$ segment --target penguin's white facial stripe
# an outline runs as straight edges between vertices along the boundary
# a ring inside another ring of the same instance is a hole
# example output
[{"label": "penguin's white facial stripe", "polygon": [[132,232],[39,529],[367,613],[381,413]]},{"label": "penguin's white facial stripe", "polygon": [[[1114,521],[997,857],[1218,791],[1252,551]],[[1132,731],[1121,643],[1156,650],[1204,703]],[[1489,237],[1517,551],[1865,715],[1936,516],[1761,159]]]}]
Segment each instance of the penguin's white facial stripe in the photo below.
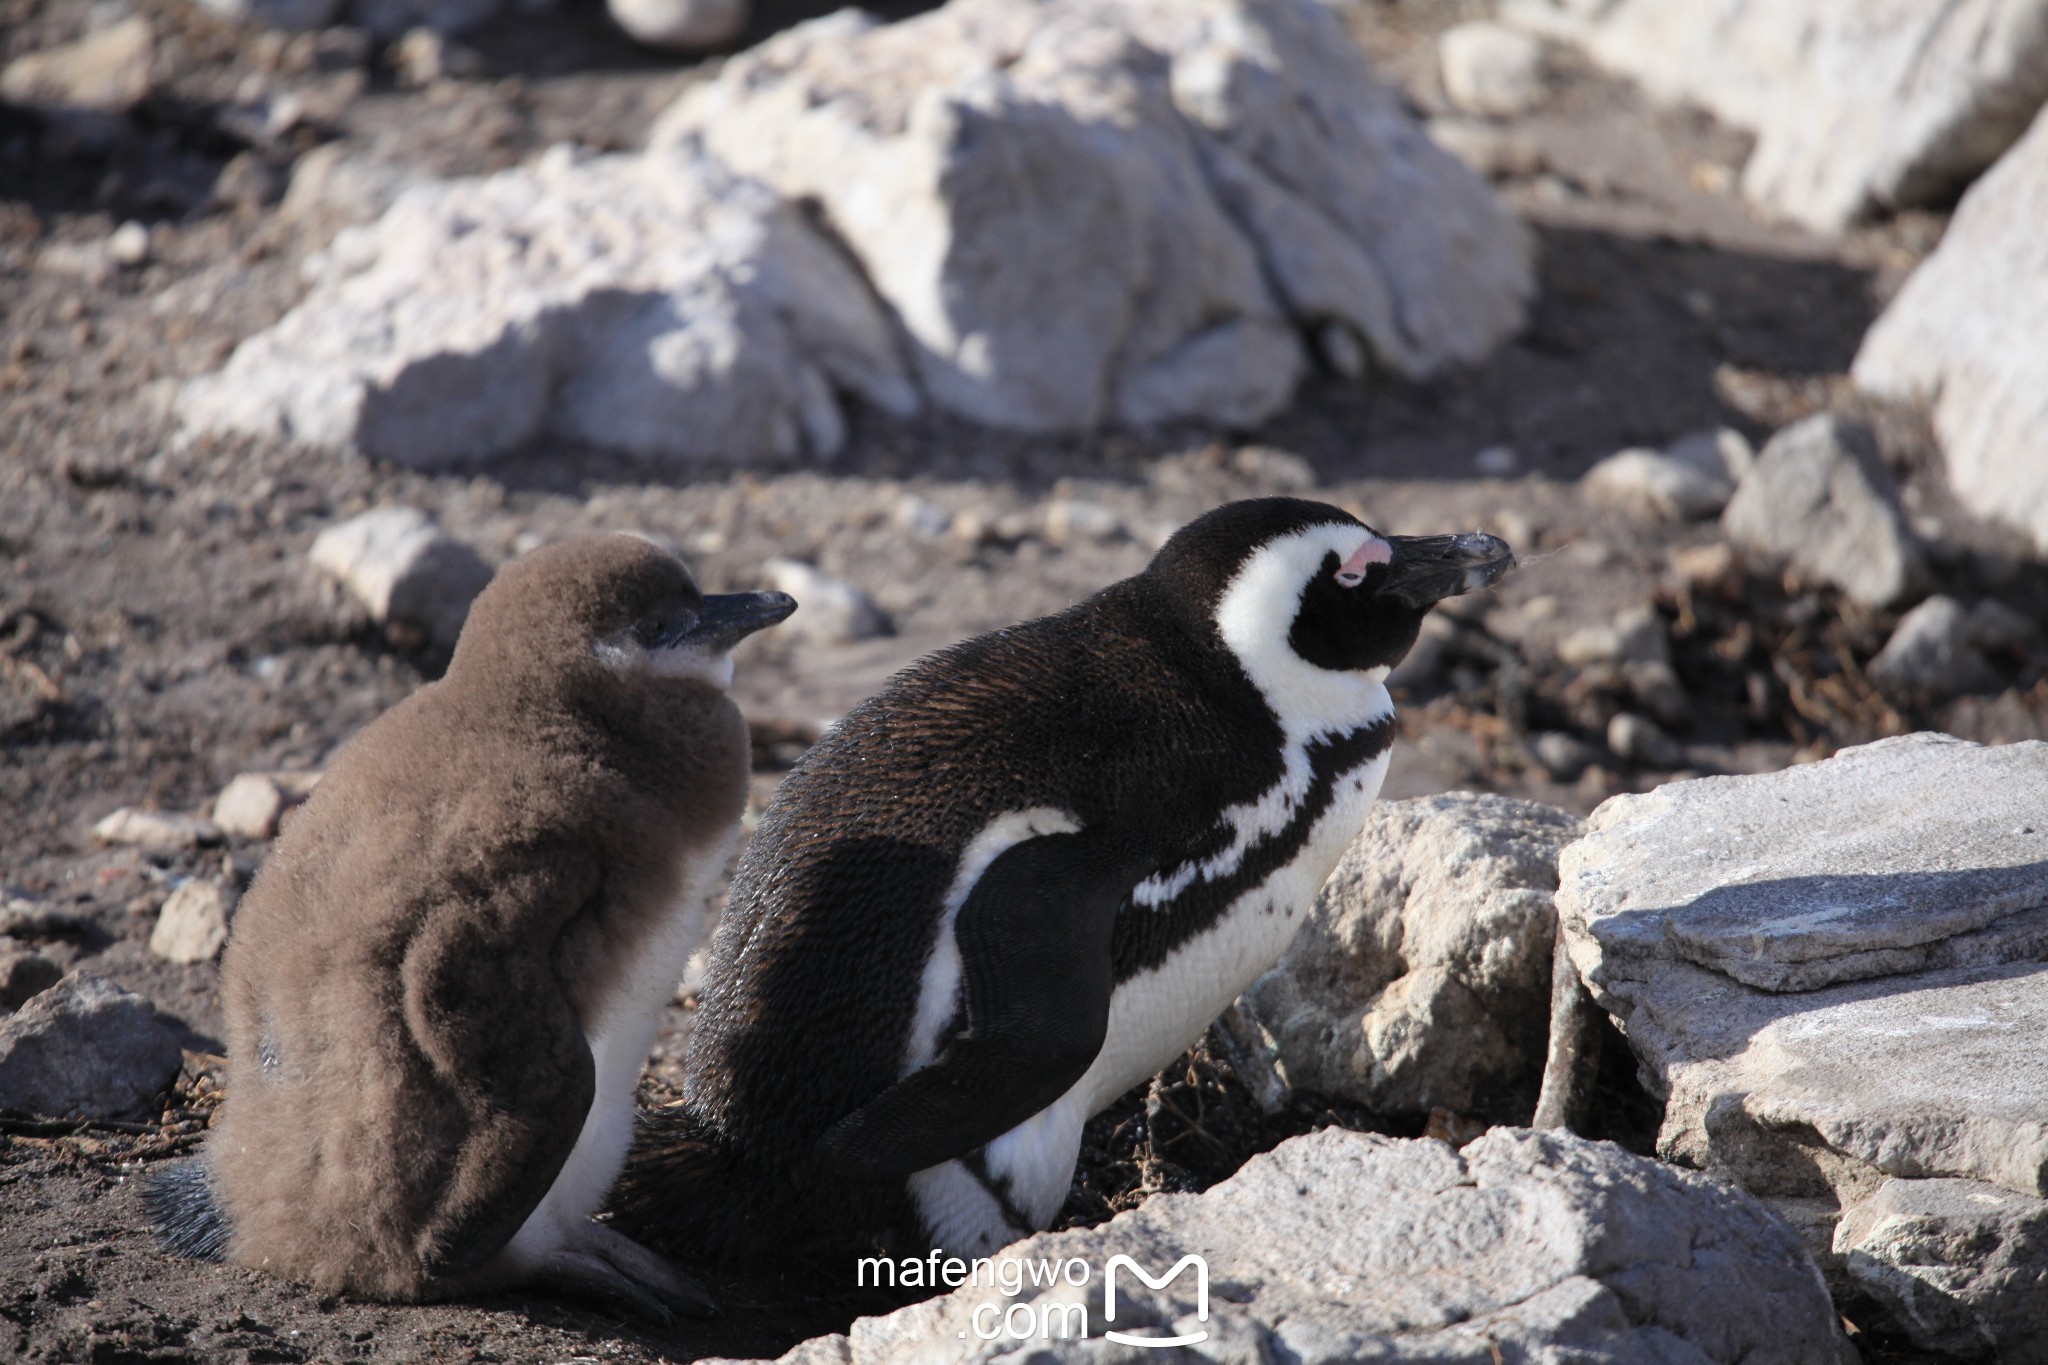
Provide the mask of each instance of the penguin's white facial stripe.
[{"label": "penguin's white facial stripe", "polygon": [[1359,525],[1331,523],[1309,527],[1264,545],[1247,560],[1220,597],[1214,618],[1220,635],[1274,713],[1293,744],[1320,734],[1348,731],[1383,718],[1392,709],[1382,684],[1387,669],[1344,671],[1322,668],[1299,657],[1289,639],[1304,591],[1333,553],[1344,566],[1356,558],[1369,565],[1385,541]]},{"label": "penguin's white facial stripe", "polygon": [[922,975],[918,1002],[899,1078],[930,1064],[936,1052],[940,1032],[955,1013],[962,967],[954,926],[959,910],[981,876],[998,856],[1028,839],[1051,834],[1076,832],[1082,827],[1074,814],[1046,806],[1002,814],[989,822],[964,849],[947,893],[937,937]]},{"label": "penguin's white facial stripe", "polygon": [[594,646],[595,655],[609,668],[623,674],[643,672],[666,678],[695,678],[719,690],[729,688],[734,675],[734,666],[729,650],[710,653],[685,645],[649,650],[628,636],[600,641]]},{"label": "penguin's white facial stripe", "polygon": [[1392,546],[1380,537],[1374,536],[1369,538],[1341,564],[1334,576],[1336,582],[1345,588],[1354,588],[1363,583],[1370,566],[1391,564]]}]

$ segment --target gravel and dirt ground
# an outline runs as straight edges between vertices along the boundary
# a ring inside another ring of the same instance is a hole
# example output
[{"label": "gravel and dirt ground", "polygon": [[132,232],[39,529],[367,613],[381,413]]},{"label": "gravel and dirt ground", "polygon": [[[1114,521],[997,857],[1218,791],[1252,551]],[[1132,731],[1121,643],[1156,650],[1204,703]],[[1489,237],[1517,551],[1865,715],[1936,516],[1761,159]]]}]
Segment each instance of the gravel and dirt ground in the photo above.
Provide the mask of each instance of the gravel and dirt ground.
[{"label": "gravel and dirt ground", "polygon": [[[544,1298],[406,1309],[332,1300],[240,1270],[161,1258],[143,1235],[134,1175],[198,1140],[220,1025],[213,967],[170,965],[146,949],[152,915],[173,886],[197,874],[247,881],[266,850],[253,843],[154,857],[93,844],[92,822],[123,804],[196,812],[238,771],[315,768],[351,732],[434,674],[436,660],[395,647],[305,563],[318,530],[375,504],[417,504],[493,560],[582,528],[641,528],[682,547],[710,591],[756,586],[769,556],[804,558],[867,589],[896,620],[896,635],[847,647],[761,637],[743,650],[735,695],[768,733],[759,800],[793,746],[913,656],[962,636],[1056,608],[1141,567],[1161,531],[1234,496],[1307,491],[1402,533],[1483,528],[1508,536],[1530,562],[1495,593],[1459,604],[1445,665],[1408,697],[1390,797],[1481,786],[1588,810],[1607,795],[1668,779],[1606,755],[1600,739],[1619,693],[1558,664],[1550,647],[1571,629],[1653,602],[1674,631],[1675,663],[1696,704],[1681,765],[1692,772],[1761,770],[1930,723],[1983,739],[2048,734],[2048,689],[1901,713],[1861,677],[1893,620],[1751,575],[1706,598],[1674,585],[1670,556],[1716,534],[1619,520],[1586,506],[1572,481],[1613,450],[1727,423],[1755,438],[1826,406],[1871,419],[1922,529],[1938,527],[1937,575],[2042,614],[2042,571],[1948,500],[1926,432],[1912,414],[1864,410],[1842,378],[1863,330],[1944,225],[1922,212],[1827,241],[1758,220],[1727,189],[1747,146],[1701,115],[1662,109],[1562,54],[1554,97],[1512,126],[1541,152],[1542,167],[1497,182],[1541,240],[1541,292],[1525,332],[1482,366],[1425,384],[1317,382],[1262,431],[1173,430],[1071,441],[1004,437],[933,417],[906,423],[858,413],[847,451],[828,466],[663,481],[603,453],[548,444],[468,475],[427,476],[318,451],[233,441],[179,442],[164,412],[167,385],[204,372],[296,301],[299,261],[348,216],[349,205],[282,199],[293,165],[329,143],[443,174],[496,170],[566,138],[605,148],[636,146],[652,114],[705,69],[632,48],[588,2],[497,21],[444,64],[470,73],[406,85],[391,54],[341,34],[286,39],[214,20],[182,0],[0,0],[0,61],[75,36],[106,6],[149,16],[158,35],[149,96],[110,137],[81,137],[0,105],[0,882],[57,912],[25,937],[64,966],[84,964],[150,997],[190,1027],[194,1066],[158,1124],[67,1132],[21,1115],[0,1119],[0,1358],[40,1361],[645,1360],[772,1352],[880,1307],[814,1267],[743,1281],[713,1276],[725,1316],[662,1330]],[[1153,1189],[1207,1184],[1288,1132],[1330,1121],[1413,1131],[1308,1099],[1275,1120],[1258,1118],[1222,1063],[1201,1052],[1097,1123],[1068,1216],[1099,1218]],[[1344,12],[1380,69],[1426,111],[1438,108],[1432,36],[1471,6],[1357,3]],[[1055,496],[1102,503],[1124,530],[1106,539],[1050,539],[1036,513]],[[1531,761],[1524,740],[1538,730],[1581,735],[1599,759],[1568,786]],[[688,1000],[672,1007],[649,1084],[672,1084]],[[123,265],[102,244],[130,220],[149,227],[146,258]],[[913,496],[954,515],[955,532],[920,536],[903,512]],[[747,41],[827,6],[765,2]],[[287,127],[252,113],[282,91],[300,98]]]}]

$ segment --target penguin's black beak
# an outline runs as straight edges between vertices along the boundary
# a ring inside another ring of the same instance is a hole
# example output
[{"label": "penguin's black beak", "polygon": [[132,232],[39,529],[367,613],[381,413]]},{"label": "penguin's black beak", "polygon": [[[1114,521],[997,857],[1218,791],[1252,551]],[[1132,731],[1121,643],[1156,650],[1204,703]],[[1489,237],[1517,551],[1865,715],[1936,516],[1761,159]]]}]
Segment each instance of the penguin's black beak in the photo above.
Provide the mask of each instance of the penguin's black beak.
[{"label": "penguin's black beak", "polygon": [[1516,562],[1511,546],[1496,536],[1475,532],[1462,534],[1412,537],[1394,536],[1385,537],[1393,552],[1385,581],[1378,590],[1377,596],[1390,597],[1414,609],[1425,609],[1442,600],[1487,586],[1502,577]]},{"label": "penguin's black beak", "polygon": [[775,591],[754,592],[706,596],[700,613],[659,643],[659,647],[685,647],[713,654],[722,653],[750,634],[781,622],[796,610],[798,603],[787,594]]}]

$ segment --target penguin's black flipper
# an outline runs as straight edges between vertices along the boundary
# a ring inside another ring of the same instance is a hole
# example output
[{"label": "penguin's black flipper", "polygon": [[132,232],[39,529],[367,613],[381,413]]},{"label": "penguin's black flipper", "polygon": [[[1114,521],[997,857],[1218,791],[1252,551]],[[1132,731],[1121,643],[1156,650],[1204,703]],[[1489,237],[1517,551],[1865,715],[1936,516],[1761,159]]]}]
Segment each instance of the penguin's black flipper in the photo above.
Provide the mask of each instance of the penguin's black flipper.
[{"label": "penguin's black flipper", "polygon": [[955,920],[965,998],[965,1026],[945,1042],[931,1064],[913,1073],[831,1127],[818,1148],[828,1168],[853,1178],[897,1178],[972,1152],[1048,1106],[1087,1071],[1105,1040],[1112,987],[1111,941],[1116,915],[1132,884],[1086,834],[1060,833],[1027,839],[994,858],[964,901]]}]

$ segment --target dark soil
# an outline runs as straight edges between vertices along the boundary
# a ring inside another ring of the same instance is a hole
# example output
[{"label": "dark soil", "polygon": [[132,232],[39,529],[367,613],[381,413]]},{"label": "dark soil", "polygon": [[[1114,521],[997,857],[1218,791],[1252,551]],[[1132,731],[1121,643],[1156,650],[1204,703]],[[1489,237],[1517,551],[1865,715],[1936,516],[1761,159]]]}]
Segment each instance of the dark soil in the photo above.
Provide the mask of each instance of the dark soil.
[{"label": "dark soil", "polygon": [[[476,73],[407,89],[388,53],[343,32],[286,38],[217,21],[184,0],[113,0],[156,25],[153,92],[131,116],[95,132],[0,105],[0,881],[50,912],[16,936],[67,967],[85,965],[145,994],[186,1024],[196,1060],[156,1124],[69,1132],[28,1115],[0,1118],[0,1359],[109,1362],[687,1359],[709,1353],[764,1355],[883,1307],[816,1266],[712,1281],[725,1316],[661,1330],[588,1307],[535,1298],[404,1308],[330,1300],[240,1269],[166,1259],[149,1247],[132,1176],[198,1140],[221,1026],[213,966],[172,966],[146,950],[154,913],[176,883],[199,874],[245,884],[267,850],[260,842],[153,856],[93,844],[91,823],[122,804],[197,812],[238,771],[318,768],[347,735],[435,673],[437,660],[392,644],[304,563],[312,536],[335,520],[386,502],[423,506],[495,562],[536,541],[595,527],[645,528],[684,548],[710,591],[754,586],[769,555],[805,557],[868,588],[897,621],[895,637],[832,650],[764,636],[743,650],[736,694],[759,728],[757,806],[807,739],[908,659],[968,634],[1058,608],[1144,564],[1149,535],[1234,496],[1302,491],[1356,508],[1393,531],[1489,528],[1513,539],[1529,563],[1497,591],[1452,607],[1458,631],[1441,674],[1406,697],[1390,798],[1478,786],[1584,809],[1668,778],[1605,751],[1605,725],[1626,699],[1616,678],[1562,669],[1550,649],[1568,631],[1651,601],[1668,621],[1694,716],[1677,727],[1685,771],[1755,771],[1922,725],[1993,740],[2048,734],[2048,685],[2019,672],[2009,693],[1932,708],[1877,694],[1861,671],[1896,619],[1752,574],[1704,595],[1678,587],[1670,556],[1714,540],[1713,528],[1632,524],[1585,506],[1571,481],[1605,454],[1725,422],[1754,437],[1823,407],[1872,420],[1949,587],[2048,617],[2048,578],[2006,536],[1973,523],[1945,496],[1931,442],[1913,414],[1862,409],[1842,378],[1864,328],[1942,230],[1941,214],[1910,214],[1829,242],[1760,220],[1724,190],[1747,142],[1694,112],[1663,109],[1564,55],[1555,97],[1516,125],[1542,148],[1547,170],[1497,184],[1541,240],[1541,292],[1526,330],[1482,365],[1422,384],[1318,380],[1263,431],[1180,429],[1067,441],[998,436],[934,416],[905,423],[856,412],[848,451],[826,467],[672,482],[601,453],[546,443],[484,470],[432,477],[318,451],[239,441],[172,439],[165,386],[208,371],[297,300],[299,262],[351,216],[351,205],[292,206],[281,198],[293,168],[328,142],[446,175],[498,170],[568,137],[602,149],[637,146],[651,116],[704,71],[620,40],[592,0],[501,21],[464,40]],[[1267,1115],[1205,1044],[1092,1123],[1065,1221],[1102,1219],[1158,1190],[1206,1187],[1286,1136],[1329,1124],[1456,1139],[1525,1115],[1534,1095],[1502,1097],[1495,1113],[1389,1118],[1302,1096]],[[1115,542],[1055,546],[1032,534],[922,540],[895,530],[891,511],[907,493],[996,524],[1059,492],[1104,502],[1133,530]],[[1479,6],[1362,3],[1345,9],[1374,62],[1426,113],[1441,107],[1431,56],[1434,32]],[[92,0],[0,0],[0,61],[83,33]],[[1595,1133],[1645,1151],[1657,1119],[1623,1062],[1609,1058]],[[1525,741],[1539,729],[1577,734],[1597,760],[1568,786],[1534,764]],[[151,227],[146,261],[110,266],[96,248],[130,219]],[[673,1083],[691,1012],[672,1005],[649,1084]],[[830,4],[765,0],[747,41]],[[1473,456],[1502,445],[1516,453],[1512,475],[1482,476]],[[262,113],[279,93],[298,99],[302,116],[278,129]]]}]

